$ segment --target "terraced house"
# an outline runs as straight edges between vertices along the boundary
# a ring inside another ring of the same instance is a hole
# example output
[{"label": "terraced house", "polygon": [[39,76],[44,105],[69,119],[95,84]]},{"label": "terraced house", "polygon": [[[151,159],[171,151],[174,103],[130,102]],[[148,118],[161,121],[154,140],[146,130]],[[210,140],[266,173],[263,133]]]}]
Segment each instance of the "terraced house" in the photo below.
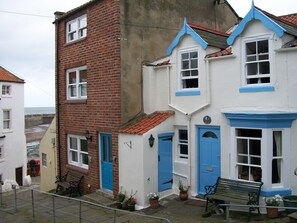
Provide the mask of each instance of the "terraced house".
[{"label": "terraced house", "polygon": [[[179,180],[190,186],[190,196],[205,195],[205,185],[214,185],[219,176],[239,181],[262,182],[261,197],[269,197],[275,195],[288,195],[297,193],[297,164],[296,138],[297,130],[297,75],[297,34],[296,15],[275,16],[256,7],[252,4],[251,8],[244,18],[228,32],[222,32],[198,25],[185,20],[178,33],[167,46],[167,56],[143,66],[143,84],[144,112],[151,115],[122,129],[119,136],[120,154],[120,185],[129,190],[138,191],[139,205],[147,206],[146,193],[160,191],[162,196],[177,192]],[[154,144],[148,145],[148,138],[155,139]]]},{"label": "terraced house", "polygon": [[126,126],[131,122],[144,115],[144,104],[142,94],[143,90],[142,65],[147,62],[160,58],[182,25],[184,16],[190,21],[203,26],[219,30],[223,32],[238,22],[238,16],[226,1],[196,0],[159,1],[155,0],[146,1],[128,0],[93,0],[66,13],[56,12],[55,26],[56,30],[56,101],[58,160],[58,169],[60,174],[65,174],[69,169],[84,176],[82,183],[83,192],[87,193],[100,189],[112,194],[117,194],[119,187],[119,169],[120,165],[119,152],[122,148],[119,144],[118,137],[119,130]]}]

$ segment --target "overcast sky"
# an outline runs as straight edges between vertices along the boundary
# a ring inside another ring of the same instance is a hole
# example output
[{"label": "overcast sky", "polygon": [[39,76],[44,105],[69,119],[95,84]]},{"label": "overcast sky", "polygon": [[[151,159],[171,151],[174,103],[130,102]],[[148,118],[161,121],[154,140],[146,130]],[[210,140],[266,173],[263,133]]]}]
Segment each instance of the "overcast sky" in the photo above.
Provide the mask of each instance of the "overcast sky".
[{"label": "overcast sky", "polygon": [[[61,11],[65,12],[83,4],[89,0],[0,0],[0,25],[1,29],[0,42],[0,65],[19,77],[25,80],[25,107],[51,107],[55,105],[55,90],[54,81],[55,63],[54,26],[53,24],[55,11]],[[297,13],[297,0],[255,0],[255,5],[275,15],[281,15]],[[251,5],[251,0],[228,0],[231,5],[239,16],[244,17],[249,10]]]}]

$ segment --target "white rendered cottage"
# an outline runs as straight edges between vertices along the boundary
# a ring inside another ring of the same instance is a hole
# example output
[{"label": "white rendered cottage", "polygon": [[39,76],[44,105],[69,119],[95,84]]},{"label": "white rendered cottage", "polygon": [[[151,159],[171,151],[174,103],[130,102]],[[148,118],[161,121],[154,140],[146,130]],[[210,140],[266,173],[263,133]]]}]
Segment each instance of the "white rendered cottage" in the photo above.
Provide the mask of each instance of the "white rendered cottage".
[{"label": "white rendered cottage", "polygon": [[[297,26],[265,12],[252,5],[251,9],[243,19],[233,30],[232,34],[222,33],[192,24],[186,22],[168,49],[166,58],[143,67],[143,91],[144,113],[156,115],[156,111],[173,112],[171,116],[152,128],[146,128],[141,132],[133,131],[133,125],[123,130],[119,137],[119,179],[120,185],[128,191],[137,190],[138,205],[147,206],[146,192],[160,192],[162,197],[172,193],[177,193],[179,179],[190,186],[190,195],[205,194],[204,186],[214,184],[218,176],[239,180],[264,182],[260,196],[297,194],[297,178],[294,174],[297,157],[297,99]],[[154,146],[150,147],[147,141],[151,135],[155,138]]]},{"label": "white rendered cottage", "polygon": [[19,185],[23,185],[23,180],[26,175],[27,169],[26,160],[27,162],[26,149],[26,144],[24,122],[24,81],[2,67],[0,65],[0,80],[1,94],[0,109],[1,107],[0,116],[0,180],[4,182],[7,180],[12,181],[16,181]]}]

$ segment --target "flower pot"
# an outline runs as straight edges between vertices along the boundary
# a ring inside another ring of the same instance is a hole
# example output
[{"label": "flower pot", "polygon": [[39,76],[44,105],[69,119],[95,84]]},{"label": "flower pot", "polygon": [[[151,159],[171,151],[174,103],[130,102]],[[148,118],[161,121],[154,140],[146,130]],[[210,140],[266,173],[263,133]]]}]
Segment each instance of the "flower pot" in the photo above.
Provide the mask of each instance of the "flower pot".
[{"label": "flower pot", "polygon": [[270,218],[277,218],[278,216],[278,208],[266,208],[267,212],[267,217]]},{"label": "flower pot", "polygon": [[127,210],[128,208],[128,204],[124,202],[123,204],[122,202],[122,209]]},{"label": "flower pot", "polygon": [[295,208],[297,207],[297,195],[291,195],[289,196],[284,196],[283,198],[283,202],[285,207],[287,207],[289,208],[285,210],[290,213],[297,211],[296,210],[290,209],[289,209],[290,207]]},{"label": "flower pot", "polygon": [[151,199],[149,200],[150,204],[150,207],[153,209],[155,209],[159,207],[159,201],[156,199]]},{"label": "flower pot", "polygon": [[128,210],[131,211],[135,211],[135,204],[128,204]]},{"label": "flower pot", "polygon": [[179,196],[180,200],[187,200],[188,198],[188,193],[186,192],[180,192]]}]

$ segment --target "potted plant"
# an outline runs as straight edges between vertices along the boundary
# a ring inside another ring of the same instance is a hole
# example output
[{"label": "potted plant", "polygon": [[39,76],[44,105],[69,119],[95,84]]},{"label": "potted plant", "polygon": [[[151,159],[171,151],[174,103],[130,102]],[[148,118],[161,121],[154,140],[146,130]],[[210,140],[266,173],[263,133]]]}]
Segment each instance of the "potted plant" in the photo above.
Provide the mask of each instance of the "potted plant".
[{"label": "potted plant", "polygon": [[122,208],[122,204],[124,201],[126,197],[125,191],[122,191],[122,186],[121,189],[118,195],[118,197],[117,208],[121,209]]},{"label": "potted plant", "polygon": [[263,198],[265,202],[267,207],[266,208],[267,212],[267,216],[270,218],[274,218],[278,217],[278,209],[277,207],[281,204],[279,203],[283,200],[282,199],[280,195],[276,195],[273,197],[267,198]]},{"label": "potted plant", "polygon": [[179,180],[179,192],[180,190],[179,196],[181,200],[187,200],[188,198],[188,191],[190,187],[191,186],[184,186],[182,180]]},{"label": "potted plant", "polygon": [[159,207],[159,194],[157,193],[149,192],[151,193],[147,194],[148,200],[149,198],[150,206],[151,208],[155,209]]},{"label": "potted plant", "polygon": [[131,197],[129,197],[127,202],[128,206],[128,208],[130,211],[134,211],[135,209],[136,202],[136,198],[134,197],[137,192],[137,191],[133,194],[132,190],[130,196]]}]

